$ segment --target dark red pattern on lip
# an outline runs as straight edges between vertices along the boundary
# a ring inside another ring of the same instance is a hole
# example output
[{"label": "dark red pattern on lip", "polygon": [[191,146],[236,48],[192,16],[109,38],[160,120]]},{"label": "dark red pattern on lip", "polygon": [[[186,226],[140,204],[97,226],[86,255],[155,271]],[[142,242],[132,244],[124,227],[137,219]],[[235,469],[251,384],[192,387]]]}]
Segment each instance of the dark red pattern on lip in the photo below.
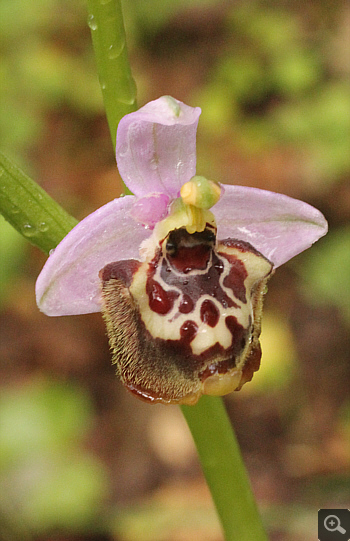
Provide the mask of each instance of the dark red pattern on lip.
[{"label": "dark red pattern on lip", "polygon": [[99,275],[103,283],[112,279],[116,279],[122,281],[125,287],[130,287],[133,277],[134,273],[138,270],[141,265],[141,262],[136,260],[130,259],[132,260],[124,260],[110,263],[100,270]]},{"label": "dark red pattern on lip", "polygon": [[206,244],[198,244],[191,247],[183,247],[179,248],[176,252],[176,257],[168,255],[168,259],[171,266],[173,267],[179,272],[186,274],[193,270],[206,270],[210,257],[210,253],[211,249],[210,245]]},{"label": "dark red pattern on lip", "polygon": [[232,346],[234,349],[234,354],[236,355],[242,351],[245,347],[248,333],[251,327],[251,318],[249,318],[249,324],[246,330],[237,320],[236,316],[226,316],[225,321],[226,325],[232,335]]},{"label": "dark red pattern on lip", "polygon": [[220,314],[218,309],[212,301],[208,299],[205,299],[201,306],[200,315],[202,321],[211,327],[214,328],[217,324],[219,320]]},{"label": "dark red pattern on lip", "polygon": [[226,374],[236,366],[235,363],[235,358],[233,357],[234,358],[229,358],[225,360],[217,362],[218,363],[209,364],[204,370],[199,373],[200,377],[203,382],[206,378],[215,374]]},{"label": "dark red pattern on lip", "polygon": [[234,255],[231,255],[219,252],[219,253],[229,261],[231,268],[229,274],[225,278],[223,282],[224,286],[231,289],[235,297],[245,304],[247,303],[246,294],[246,290],[244,282],[248,275],[247,271],[243,262]]},{"label": "dark red pattern on lip", "polygon": [[179,306],[179,312],[185,314],[192,312],[194,308],[194,304],[192,300],[189,296],[190,295],[183,295],[182,300]]},{"label": "dark red pattern on lip", "polygon": [[165,315],[173,308],[174,302],[179,295],[179,293],[175,291],[165,291],[159,283],[153,279],[148,279],[146,285],[146,292],[149,298],[149,305],[151,310],[161,315]]},{"label": "dark red pattern on lip", "polygon": [[224,264],[212,249],[211,256],[211,261],[209,260],[207,267],[207,272],[202,272],[190,274],[184,274],[182,279],[180,274],[175,273],[164,258],[158,262],[161,264],[160,278],[169,286],[173,286],[181,290],[183,295],[183,299],[192,299],[193,309],[202,296],[206,294],[214,298],[222,304],[223,308],[232,307],[239,307],[226,293],[222,288],[220,284],[220,277],[224,269]]},{"label": "dark red pattern on lip", "polygon": [[183,344],[188,345],[192,341],[196,334],[198,329],[198,327],[196,323],[190,320],[184,322],[180,329],[180,340]]},{"label": "dark red pattern on lip", "polygon": [[[171,240],[173,251],[167,250],[168,253],[164,256],[159,248],[156,253],[153,260],[149,265],[146,292],[149,297],[149,305],[152,310],[160,315],[164,315],[170,312],[181,291],[181,300],[178,313],[189,314],[193,311],[203,295],[207,295],[216,299],[225,308],[240,307],[226,292],[220,284],[220,279],[225,267],[223,257],[229,264],[229,272],[223,281],[223,286],[231,290],[234,296],[243,303],[247,303],[246,290],[244,283],[248,275],[244,263],[236,256],[225,253],[224,248],[217,254],[212,243],[204,235],[202,243],[200,238],[191,240],[198,240],[198,244],[184,245],[188,241],[184,232],[175,231]],[[201,308],[201,320],[214,328],[220,316],[220,312],[215,305],[208,300]],[[249,247],[243,246],[231,239],[227,239],[219,244],[224,247],[236,247],[242,252],[247,251]],[[155,276],[158,266],[160,266],[160,281]],[[170,289],[162,287],[162,283],[166,284]]]}]

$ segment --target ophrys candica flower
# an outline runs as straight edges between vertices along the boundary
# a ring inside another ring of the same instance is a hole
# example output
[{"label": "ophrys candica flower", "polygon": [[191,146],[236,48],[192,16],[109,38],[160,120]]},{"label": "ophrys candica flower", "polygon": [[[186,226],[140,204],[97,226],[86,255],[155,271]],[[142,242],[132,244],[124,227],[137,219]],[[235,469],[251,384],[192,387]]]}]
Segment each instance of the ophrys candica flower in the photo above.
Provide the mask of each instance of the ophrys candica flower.
[{"label": "ophrys candica flower", "polygon": [[114,362],[123,383],[129,391],[149,402],[194,404],[202,394],[223,395],[241,387],[259,367],[261,354],[259,341],[263,299],[266,284],[274,269],[310,246],[327,232],[327,222],[319,211],[305,203],[280,194],[242,186],[222,185],[196,175],[196,133],[200,109],[190,107],[166,95],[123,117],[118,127],[116,152],[119,171],[126,185],[135,195],[115,199],[88,216],[68,234],[49,257],[37,281],[36,290],[38,307],[50,316],[79,314],[102,311],[106,322]]}]

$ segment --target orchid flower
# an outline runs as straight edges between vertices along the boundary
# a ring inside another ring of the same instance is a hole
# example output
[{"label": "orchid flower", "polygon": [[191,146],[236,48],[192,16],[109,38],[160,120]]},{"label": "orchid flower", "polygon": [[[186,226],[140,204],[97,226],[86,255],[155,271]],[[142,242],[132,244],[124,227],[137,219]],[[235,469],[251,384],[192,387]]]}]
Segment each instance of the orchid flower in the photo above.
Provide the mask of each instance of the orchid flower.
[{"label": "orchid flower", "polygon": [[50,255],[37,281],[36,294],[39,308],[49,316],[81,314],[103,311],[114,361],[124,386],[138,397],[150,402],[194,404],[202,394],[223,395],[240,388],[259,367],[261,354],[259,341],[263,300],[266,284],[274,269],[310,246],[327,232],[327,222],[319,211],[305,203],[287,196],[253,188],[219,184],[196,175],[196,131],[201,109],[190,107],[168,96],[164,96],[125,116],[118,125],[116,152],[118,169],[125,184],[134,194],[115,199],[86,217],[62,241]]}]

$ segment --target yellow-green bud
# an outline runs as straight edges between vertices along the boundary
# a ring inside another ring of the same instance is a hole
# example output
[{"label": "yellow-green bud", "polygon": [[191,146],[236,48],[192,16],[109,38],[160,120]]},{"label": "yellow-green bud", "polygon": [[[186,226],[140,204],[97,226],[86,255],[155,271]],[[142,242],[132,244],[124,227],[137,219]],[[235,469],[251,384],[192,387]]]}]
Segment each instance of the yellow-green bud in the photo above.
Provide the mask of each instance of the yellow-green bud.
[{"label": "yellow-green bud", "polygon": [[192,205],[201,209],[209,209],[219,201],[221,193],[221,189],[218,183],[207,179],[201,176],[194,176],[192,179],[183,185],[180,191],[181,198],[186,205]]}]

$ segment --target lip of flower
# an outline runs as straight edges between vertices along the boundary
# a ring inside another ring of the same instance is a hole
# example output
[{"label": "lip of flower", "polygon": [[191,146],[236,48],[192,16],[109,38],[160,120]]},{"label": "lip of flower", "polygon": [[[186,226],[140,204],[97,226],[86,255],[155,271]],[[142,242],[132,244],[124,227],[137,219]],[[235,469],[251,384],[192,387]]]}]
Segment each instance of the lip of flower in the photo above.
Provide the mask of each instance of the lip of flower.
[{"label": "lip of flower", "polygon": [[[126,270],[129,264],[129,277],[125,277],[128,286],[134,287],[135,298],[140,305],[149,296],[135,293],[134,277],[147,288],[147,283],[140,278],[139,267],[145,264],[140,259],[151,261],[157,253],[158,263],[171,260],[166,247],[170,239],[183,253],[185,244],[193,241],[193,234],[204,232],[197,244],[211,247],[209,251],[214,255],[216,248],[205,232],[213,226],[222,253],[231,252],[247,266],[248,274],[253,276],[257,265],[263,267],[257,274],[259,284],[271,273],[272,264],[277,267],[307,248],[327,232],[327,222],[319,211],[307,204],[283,195],[247,187],[226,185],[219,201],[220,187],[196,176],[196,132],[200,111],[167,96],[149,103],[138,111],[123,118],[118,127],[116,148],[118,169],[126,185],[135,195],[116,199],[96,211],[79,223],[63,240],[49,257],[37,281],[36,288],[37,302],[40,309],[48,315],[70,315],[101,311],[101,272],[103,289],[110,280],[111,269],[117,272],[113,262],[120,262]],[[216,372],[216,380],[210,379],[215,370],[208,360],[206,367],[207,390],[211,394],[222,394],[241,384],[224,381],[224,372]],[[130,383],[129,389],[142,397],[157,401],[177,401],[158,396],[156,392],[148,396],[139,385]],[[192,210],[187,225],[179,217],[179,210],[174,211],[177,200]],[[171,231],[185,228],[189,237],[173,238]],[[233,243],[220,244],[220,239],[239,239]],[[203,389],[197,390],[192,401],[197,400]],[[198,339],[192,336],[190,343],[198,345]],[[199,253],[195,243],[190,254]],[[258,336],[255,336],[255,352],[258,348]],[[261,314],[257,314],[259,328]],[[234,379],[234,370],[229,375]],[[249,287],[254,287],[254,279]],[[113,349],[120,347],[114,343]],[[118,339],[125,340],[127,335]]]}]

